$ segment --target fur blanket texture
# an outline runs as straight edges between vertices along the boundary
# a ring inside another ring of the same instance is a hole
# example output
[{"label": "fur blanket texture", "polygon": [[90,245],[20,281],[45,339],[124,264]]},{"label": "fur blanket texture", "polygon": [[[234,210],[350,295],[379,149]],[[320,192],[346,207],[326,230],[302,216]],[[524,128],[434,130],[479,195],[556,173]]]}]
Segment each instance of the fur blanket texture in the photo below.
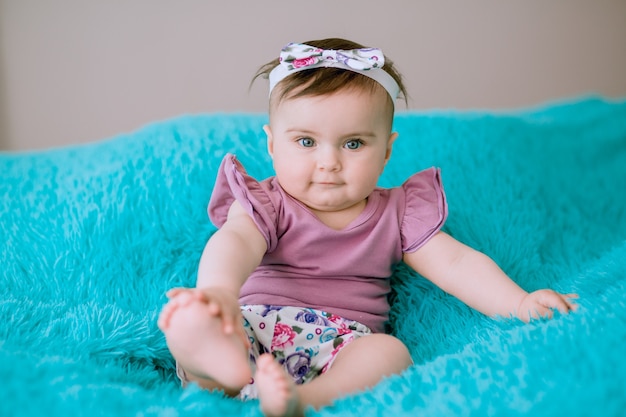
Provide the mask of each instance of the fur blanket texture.
[{"label": "fur blanket texture", "polygon": [[[527,291],[547,287],[580,294],[578,312],[525,324],[517,320],[486,318],[401,265],[394,275],[391,316],[394,333],[407,344],[416,364],[402,374],[387,378],[372,389],[342,398],[311,416],[625,416],[626,407],[626,100],[581,97],[513,111],[406,111],[396,114],[395,130],[401,133],[379,185],[398,186],[412,173],[431,166],[440,166],[450,210],[444,230],[463,242],[488,254]],[[32,152],[0,153],[0,416],[260,416],[257,401],[242,402],[192,386],[182,390],[175,376],[174,363],[156,321],[168,288],[194,285],[198,260],[205,242],[215,230],[205,214],[217,170],[225,152],[235,153],[252,176],[261,179],[273,174],[262,128],[267,115],[225,113],[182,116],[148,125],[135,132],[89,144]]]}]

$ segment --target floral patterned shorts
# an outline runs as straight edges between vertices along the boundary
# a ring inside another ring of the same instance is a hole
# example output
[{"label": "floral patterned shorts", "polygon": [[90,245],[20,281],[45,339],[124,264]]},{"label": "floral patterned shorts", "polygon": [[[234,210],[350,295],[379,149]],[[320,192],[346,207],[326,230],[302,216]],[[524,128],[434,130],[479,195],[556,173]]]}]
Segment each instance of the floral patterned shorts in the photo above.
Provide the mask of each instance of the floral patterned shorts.
[{"label": "floral patterned shorts", "polygon": [[[241,309],[244,319],[244,328],[251,340],[250,363],[254,373],[256,358],[264,353],[271,353],[293,379],[296,384],[306,383],[329,369],[339,351],[348,344],[358,338],[372,333],[368,327],[358,322],[350,320],[325,312],[308,308],[258,305],[243,305]],[[244,400],[258,397],[253,379],[250,384],[242,389],[240,396]]]},{"label": "floral patterned shorts", "polygon": [[[251,342],[250,355],[250,365],[254,374],[256,370],[256,358],[265,353],[271,353],[293,379],[296,384],[306,383],[329,369],[339,351],[348,344],[358,338],[372,333],[368,327],[358,322],[346,319],[323,311],[300,307],[261,305],[241,305],[244,328]],[[241,390],[240,397],[243,400],[258,398],[254,379]],[[179,369],[179,376],[185,383],[185,377]]]}]

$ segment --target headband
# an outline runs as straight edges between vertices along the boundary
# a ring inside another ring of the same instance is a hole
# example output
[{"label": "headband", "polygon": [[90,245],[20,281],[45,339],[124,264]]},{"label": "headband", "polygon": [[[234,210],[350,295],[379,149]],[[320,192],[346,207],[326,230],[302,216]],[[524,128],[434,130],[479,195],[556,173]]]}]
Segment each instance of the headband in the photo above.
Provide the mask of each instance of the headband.
[{"label": "headband", "polygon": [[269,73],[269,90],[270,94],[276,85],[288,75],[305,70],[317,68],[328,67],[344,69],[364,75],[378,82],[389,94],[394,101],[397,97],[400,91],[398,84],[389,73],[382,69],[385,61],[382,51],[377,48],[367,48],[347,50],[325,50],[305,44],[290,43],[281,50],[280,57],[280,63]]}]

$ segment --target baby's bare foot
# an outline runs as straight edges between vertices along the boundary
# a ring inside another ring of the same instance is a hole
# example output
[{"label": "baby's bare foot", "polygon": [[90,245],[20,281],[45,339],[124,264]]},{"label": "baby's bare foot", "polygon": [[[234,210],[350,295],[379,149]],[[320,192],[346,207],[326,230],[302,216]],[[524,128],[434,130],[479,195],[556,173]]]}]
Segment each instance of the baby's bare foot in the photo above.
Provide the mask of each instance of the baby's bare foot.
[{"label": "baby's bare foot", "polygon": [[266,417],[278,417],[299,416],[303,414],[295,384],[290,377],[274,359],[271,354],[263,354],[257,360],[257,369],[255,377],[255,381],[258,387],[259,397],[262,411]]},{"label": "baby's bare foot", "polygon": [[251,371],[248,361],[248,352],[237,333],[224,334],[223,325],[220,317],[210,313],[208,304],[199,300],[176,304],[176,300],[171,300],[173,304],[164,308],[166,316],[160,326],[165,335],[168,348],[178,363],[188,375],[206,379],[212,379],[227,389],[239,390],[251,380]]}]

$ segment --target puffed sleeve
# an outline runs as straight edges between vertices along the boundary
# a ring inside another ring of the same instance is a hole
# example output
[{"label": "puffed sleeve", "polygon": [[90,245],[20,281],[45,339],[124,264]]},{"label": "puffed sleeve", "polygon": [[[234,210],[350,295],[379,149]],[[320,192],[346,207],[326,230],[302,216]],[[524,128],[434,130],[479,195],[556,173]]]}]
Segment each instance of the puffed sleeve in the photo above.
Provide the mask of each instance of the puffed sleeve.
[{"label": "puffed sleeve", "polygon": [[245,210],[251,217],[266,240],[269,252],[275,248],[277,241],[277,209],[271,197],[271,185],[266,181],[260,182],[248,175],[244,168],[234,155],[228,153],[222,161],[211,198],[208,207],[208,213],[211,220],[219,229],[226,221],[229,210],[234,201],[238,201]]},{"label": "puffed sleeve", "polygon": [[405,198],[404,214],[401,221],[402,252],[414,252],[424,244],[441,229],[447,217],[447,204],[441,180],[440,170],[436,168],[431,168],[415,174],[406,181],[401,187],[404,192]]}]

